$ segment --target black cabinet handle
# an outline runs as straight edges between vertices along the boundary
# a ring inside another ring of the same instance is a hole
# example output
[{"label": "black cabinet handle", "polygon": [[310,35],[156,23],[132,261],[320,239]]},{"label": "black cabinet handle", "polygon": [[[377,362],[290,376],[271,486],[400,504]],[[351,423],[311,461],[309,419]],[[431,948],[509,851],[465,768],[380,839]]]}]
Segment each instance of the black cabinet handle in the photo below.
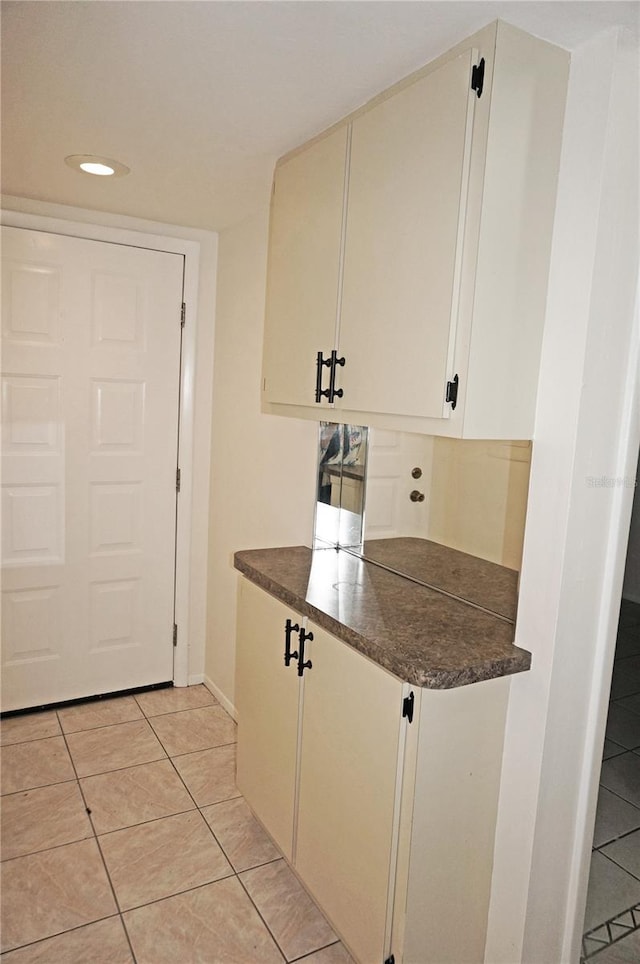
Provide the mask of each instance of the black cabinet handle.
[{"label": "black cabinet handle", "polygon": [[342,398],[343,396],[343,389],[335,389],[336,366],[338,365],[342,367],[345,365],[345,357],[338,358],[337,351],[333,349],[330,360],[331,368],[329,392],[328,398],[330,403],[334,401],[335,397]]},{"label": "black cabinet handle", "polygon": [[331,386],[327,389],[322,389],[322,367],[326,366],[331,368],[331,372],[333,373],[332,358],[323,359],[323,354],[320,350],[317,354],[317,359],[316,364],[317,368],[316,379],[315,402],[320,404],[322,397],[326,397],[331,402]]},{"label": "black cabinet handle", "polygon": [[312,668],[312,664],[311,660],[304,661],[304,651],[306,640],[313,641],[313,632],[306,633],[304,629],[300,629],[299,634],[299,651],[297,673],[299,677],[302,677],[304,670]]},{"label": "black cabinet handle", "polygon": [[287,619],[285,625],[285,643],[284,664],[288,667],[293,659],[298,659],[298,651],[292,652],[290,647],[291,643],[291,634],[300,632],[300,628],[297,623],[293,624],[290,619]]}]

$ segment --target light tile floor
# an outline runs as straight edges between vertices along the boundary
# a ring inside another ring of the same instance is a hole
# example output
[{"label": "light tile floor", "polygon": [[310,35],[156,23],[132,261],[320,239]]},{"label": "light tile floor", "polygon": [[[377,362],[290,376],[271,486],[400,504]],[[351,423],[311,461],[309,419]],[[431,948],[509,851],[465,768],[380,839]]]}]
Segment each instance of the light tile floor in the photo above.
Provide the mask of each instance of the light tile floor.
[{"label": "light tile floor", "polygon": [[590,964],[637,964],[640,960],[640,605],[622,600],[598,802],[584,931],[583,952]]},{"label": "light tile floor", "polygon": [[235,784],[235,724],[204,686],[158,690],[8,718],[0,723],[2,749],[0,846],[2,859],[1,930],[2,964],[275,964],[303,960],[309,964],[354,964],[350,956],[252,815]]}]

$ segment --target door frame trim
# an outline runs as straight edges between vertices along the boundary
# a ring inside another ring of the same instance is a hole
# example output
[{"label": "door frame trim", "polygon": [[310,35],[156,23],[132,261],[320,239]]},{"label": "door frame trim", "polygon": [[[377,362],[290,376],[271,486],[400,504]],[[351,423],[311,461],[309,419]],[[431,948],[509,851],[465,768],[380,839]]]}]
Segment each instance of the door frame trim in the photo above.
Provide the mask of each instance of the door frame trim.
[{"label": "door frame trim", "polygon": [[[202,635],[201,646],[191,647],[194,626],[199,617],[192,590],[192,579],[195,574],[193,544],[195,519],[200,531],[208,529],[208,470],[210,462],[210,438],[211,416],[210,410],[198,429],[197,448],[202,458],[198,463],[206,466],[207,477],[194,503],[194,477],[196,445],[196,362],[198,342],[198,305],[200,266],[200,241],[126,228],[3,209],[0,213],[0,225],[178,254],[184,257],[184,278],[183,299],[187,306],[187,318],[183,331],[180,385],[179,456],[181,479],[176,532],[175,619],[178,628],[178,636],[174,654],[174,685],[183,686],[202,681],[204,668],[204,626],[198,635]],[[103,215],[99,212],[86,212],[70,208],[69,215],[91,213],[98,221]],[[213,375],[213,358],[210,358],[210,383]],[[206,559],[203,577],[206,594]],[[170,230],[170,225],[157,225],[163,230]],[[119,222],[133,220],[124,216]],[[193,230],[192,235],[204,233]],[[113,222],[115,216],[106,216]]]}]

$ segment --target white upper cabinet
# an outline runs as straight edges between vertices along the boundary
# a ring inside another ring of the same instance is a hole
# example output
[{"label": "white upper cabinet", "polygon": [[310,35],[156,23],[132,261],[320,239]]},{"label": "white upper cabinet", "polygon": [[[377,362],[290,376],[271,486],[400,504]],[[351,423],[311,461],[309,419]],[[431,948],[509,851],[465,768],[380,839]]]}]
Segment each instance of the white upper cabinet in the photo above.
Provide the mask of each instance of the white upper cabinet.
[{"label": "white upper cabinet", "polygon": [[340,316],[339,351],[346,364],[336,379],[346,392],[337,405],[364,411],[404,415],[442,417],[448,362],[455,328],[461,233],[459,227],[466,197],[471,124],[476,97],[470,86],[473,53],[468,51],[353,120],[342,301]]},{"label": "white upper cabinet", "polygon": [[270,401],[301,405],[314,404],[317,353],[322,347],[328,355],[335,341],[340,263],[347,140],[347,128],[343,127],[317,143],[313,149],[298,153],[277,169],[274,179],[268,269],[266,326],[270,336],[265,342],[264,370],[266,382],[265,397]]},{"label": "white upper cabinet", "polygon": [[262,404],[268,412],[464,438],[532,438],[569,61],[569,53],[498,21],[364,107],[328,133],[281,160],[276,167],[271,221]]}]

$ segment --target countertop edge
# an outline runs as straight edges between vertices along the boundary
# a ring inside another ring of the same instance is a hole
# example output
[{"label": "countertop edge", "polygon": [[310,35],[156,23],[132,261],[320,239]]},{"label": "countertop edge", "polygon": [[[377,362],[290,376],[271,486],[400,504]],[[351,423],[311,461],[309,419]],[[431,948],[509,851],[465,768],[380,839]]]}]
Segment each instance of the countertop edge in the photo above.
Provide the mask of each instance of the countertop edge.
[{"label": "countertop edge", "polygon": [[[426,671],[406,665],[401,676],[398,672],[396,662],[370,640],[350,627],[309,603],[297,593],[250,564],[243,556],[249,549],[234,553],[234,568],[272,596],[302,615],[307,616],[323,628],[401,680],[422,688],[433,689],[451,689],[491,679],[529,671],[531,664],[531,653],[514,645],[510,656],[499,659],[472,664],[455,671],[435,669]],[[363,565],[376,565],[364,561]],[[299,549],[304,547],[290,547]]]}]

